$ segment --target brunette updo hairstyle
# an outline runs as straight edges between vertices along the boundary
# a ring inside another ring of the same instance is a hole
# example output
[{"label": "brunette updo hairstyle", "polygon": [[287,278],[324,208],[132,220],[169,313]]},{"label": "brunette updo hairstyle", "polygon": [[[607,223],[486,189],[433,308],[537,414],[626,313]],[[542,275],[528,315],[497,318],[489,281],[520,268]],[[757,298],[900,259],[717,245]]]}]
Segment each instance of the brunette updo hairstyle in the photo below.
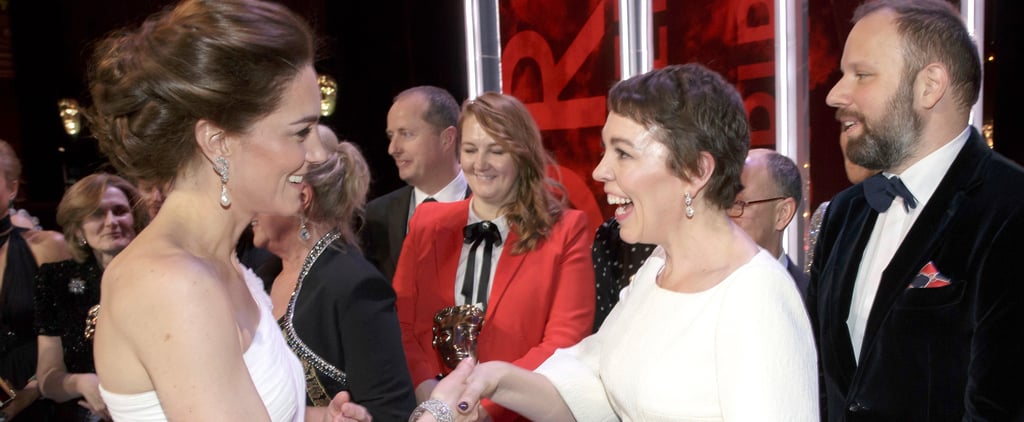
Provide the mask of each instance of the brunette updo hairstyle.
[{"label": "brunette updo hairstyle", "polygon": [[174,7],[150,16],[138,29],[118,31],[98,43],[89,66],[88,76],[93,105],[86,113],[93,134],[99,141],[100,147],[117,169],[131,179],[152,181],[159,184],[173,182],[177,174],[198,155],[193,130],[199,119],[206,119],[232,134],[246,133],[255,122],[274,111],[282,100],[286,87],[304,67],[312,64],[314,59],[314,35],[307,22],[283,6],[260,0],[184,0]]}]

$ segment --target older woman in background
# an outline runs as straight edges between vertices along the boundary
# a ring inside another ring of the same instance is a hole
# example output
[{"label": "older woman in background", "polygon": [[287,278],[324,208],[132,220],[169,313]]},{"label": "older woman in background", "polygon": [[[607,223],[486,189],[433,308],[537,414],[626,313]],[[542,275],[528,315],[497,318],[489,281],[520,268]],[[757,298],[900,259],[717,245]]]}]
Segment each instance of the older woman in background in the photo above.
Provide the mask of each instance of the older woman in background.
[{"label": "older woman in background", "polygon": [[254,244],[267,249],[281,258],[280,262],[258,269],[262,277],[274,279],[271,290],[274,313],[282,328],[289,345],[302,361],[306,374],[306,400],[308,405],[325,406],[335,394],[347,390],[354,401],[364,406],[376,421],[405,421],[415,405],[412,385],[405,362],[395,307],[395,293],[381,273],[364,258],[357,243],[354,227],[363,210],[370,180],[368,166],[356,146],[348,142],[339,143],[335,134],[326,126],[320,125],[319,130],[327,155],[326,161],[311,166],[302,185],[302,207],[299,216],[275,216],[260,214],[253,220]]},{"label": "older woman in background", "polygon": [[148,213],[140,203],[140,196],[133,185],[121,177],[103,173],[86,176],[66,190],[57,210],[57,222],[62,228],[73,259],[42,265],[36,275],[35,307],[39,357],[35,373],[43,396],[60,403],[80,398],[74,420],[85,421],[109,417],[98,389],[99,384],[92,358],[92,344],[86,333],[93,329],[85,324],[89,310],[99,303],[102,271],[116,255],[128,245],[149,221]]},{"label": "older woman in background", "polygon": [[[554,197],[559,186],[545,175],[546,166],[553,161],[543,147],[539,129],[524,105],[512,96],[491,92],[465,102],[459,124],[460,163],[472,192],[471,199],[450,203],[427,203],[416,209],[401,253],[394,281],[406,355],[420,401],[430,396],[443,369],[432,346],[433,321],[438,311],[456,305],[475,305],[485,312],[485,322],[478,338],[477,353],[480,361],[501,360],[532,370],[558,348],[574,344],[592,331],[595,298],[593,268],[589,254],[593,235],[588,229],[585,213],[570,209]],[[496,421],[516,419],[517,415],[490,403],[485,410]]]},{"label": "older woman in background", "polygon": [[[16,392],[16,397],[0,409],[0,417],[11,419],[20,413],[23,419],[45,420],[49,402],[37,400],[40,394],[33,376],[36,368],[37,348],[34,326],[34,278],[39,265],[69,259],[70,254],[61,234],[53,231],[31,230],[12,224],[9,207],[4,206],[0,218],[0,273],[2,277],[0,284],[0,377],[7,381]],[[0,199],[12,202],[17,195],[22,166],[12,147],[6,141],[0,140]],[[26,407],[31,407],[22,414]]]},{"label": "older woman in background", "polygon": [[610,203],[618,205],[615,214],[623,241],[657,245],[598,332],[570,348],[558,350],[533,373],[503,362],[484,362],[474,368],[459,411],[473,417],[473,404],[481,395],[537,421],[603,421],[618,420],[817,421],[817,371],[813,336],[802,300],[785,268],[769,253],[759,248],[726,214],[740,188],[740,175],[749,144],[749,132],[743,102],[735,89],[715,73],[697,64],[668,66],[618,83],[608,94],[609,115],[601,135],[605,152],[592,177],[603,183]]}]

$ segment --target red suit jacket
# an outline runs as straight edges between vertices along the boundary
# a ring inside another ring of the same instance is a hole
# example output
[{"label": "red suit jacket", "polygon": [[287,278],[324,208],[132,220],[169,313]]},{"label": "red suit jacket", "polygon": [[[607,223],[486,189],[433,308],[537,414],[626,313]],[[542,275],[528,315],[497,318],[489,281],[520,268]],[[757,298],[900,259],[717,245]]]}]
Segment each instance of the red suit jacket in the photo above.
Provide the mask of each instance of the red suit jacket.
[{"label": "red suit jacket", "polygon": [[[595,288],[591,252],[593,234],[587,230],[587,218],[582,211],[567,209],[546,238],[533,250],[517,256],[510,253],[518,237],[513,228],[508,235],[496,267],[483,328],[478,339],[478,357],[480,361],[498,360],[511,362],[520,367],[532,370],[549,357],[555,349],[573,345],[591,333],[595,303]],[[468,223],[470,199],[451,203],[430,203],[419,206],[413,216],[400,256],[393,283],[397,296],[396,304],[407,361],[415,387],[442,371],[432,343],[433,316],[440,309],[454,305],[455,280],[463,241],[463,228]],[[489,402],[485,402],[486,409],[495,421],[514,419],[517,415]]]}]

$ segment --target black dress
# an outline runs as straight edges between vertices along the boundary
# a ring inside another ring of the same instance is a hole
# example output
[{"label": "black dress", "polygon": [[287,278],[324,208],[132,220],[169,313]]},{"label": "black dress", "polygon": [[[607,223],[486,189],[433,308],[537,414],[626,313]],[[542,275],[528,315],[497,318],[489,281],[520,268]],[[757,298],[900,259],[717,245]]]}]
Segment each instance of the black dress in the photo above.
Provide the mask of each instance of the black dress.
[{"label": "black dress", "polygon": [[[35,327],[37,335],[60,337],[62,345],[65,366],[68,373],[95,373],[92,342],[84,336],[87,314],[90,308],[99,303],[102,270],[92,255],[86,261],[80,264],[72,259],[40,266],[35,278],[36,285],[35,306]],[[93,421],[97,419],[84,408],[78,405],[76,400],[69,400],[59,404],[57,409],[59,420],[66,421]]]},{"label": "black dress", "polygon": [[[0,376],[10,382],[15,390],[24,387],[35,373],[37,358],[37,342],[34,327],[34,278],[38,267],[34,256],[23,234],[27,229],[12,226],[7,242],[8,246],[2,286],[0,289]],[[51,420],[53,416],[52,402],[48,400],[38,400],[17,415],[17,420],[31,420],[40,421]],[[0,227],[5,223],[10,224],[8,216],[0,220]]]},{"label": "black dress", "polygon": [[36,331],[38,335],[61,337],[64,356],[64,362],[68,373],[95,373],[92,343],[84,338],[85,323],[88,311],[91,307],[99,303],[102,271],[94,258],[90,257],[85,263],[79,263],[73,260],[68,260],[41,266],[36,276],[37,289],[35,298],[36,314]]},{"label": "black dress", "polygon": [[595,234],[592,252],[592,256],[595,273],[596,289],[596,299],[595,318],[593,331],[597,332],[603,322],[619,299],[619,292],[628,285],[632,277],[653,251],[655,245],[643,244],[630,244],[623,241],[619,236],[619,225],[614,218],[610,218],[601,225]]},{"label": "black dress", "polygon": [[[416,405],[414,391],[404,352],[395,306],[395,292],[381,273],[360,254],[341,240],[337,234],[329,233],[317,242],[307,257],[285,314],[279,321],[289,345],[303,363],[307,384],[307,405],[324,405],[340,391],[348,391],[353,401],[365,407],[376,421],[405,421]],[[262,277],[273,278],[267,271],[261,271]]]}]

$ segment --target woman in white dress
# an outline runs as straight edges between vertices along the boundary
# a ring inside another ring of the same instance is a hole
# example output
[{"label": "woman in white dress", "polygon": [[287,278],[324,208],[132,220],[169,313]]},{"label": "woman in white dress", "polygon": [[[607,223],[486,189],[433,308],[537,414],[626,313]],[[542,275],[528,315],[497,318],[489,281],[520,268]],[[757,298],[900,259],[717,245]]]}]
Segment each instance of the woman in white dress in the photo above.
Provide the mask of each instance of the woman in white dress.
[{"label": "woman in white dress", "polygon": [[609,114],[602,133],[604,155],[592,176],[604,184],[608,202],[617,205],[615,214],[623,241],[657,245],[598,332],[572,347],[559,350],[532,373],[498,361],[476,365],[467,381],[468,387],[453,413],[470,420],[479,398],[484,396],[533,420],[630,421],[809,421],[818,419],[817,369],[812,331],[800,297],[790,276],[775,258],[760,248],[725,214],[741,187],[739,177],[749,144],[749,132],[743,103],[737,91],[717,74],[697,64],[673,65],[618,83],[608,95]]},{"label": "woman in white dress", "polygon": [[271,303],[256,275],[239,263],[235,250],[237,240],[256,213],[294,214],[299,210],[301,182],[309,164],[325,159],[316,129],[320,108],[320,94],[313,65],[313,33],[301,18],[280,5],[256,0],[187,0],[146,20],[139,28],[111,35],[98,44],[90,66],[89,80],[94,106],[90,113],[91,128],[105,154],[118,169],[131,178],[168,186],[166,199],[154,220],[105,270],[95,336],[95,361],[102,396],[115,420],[200,420],[288,421],[342,419],[341,412],[357,420],[370,418],[342,392],[328,408],[305,408],[303,371],[271,315]]}]

